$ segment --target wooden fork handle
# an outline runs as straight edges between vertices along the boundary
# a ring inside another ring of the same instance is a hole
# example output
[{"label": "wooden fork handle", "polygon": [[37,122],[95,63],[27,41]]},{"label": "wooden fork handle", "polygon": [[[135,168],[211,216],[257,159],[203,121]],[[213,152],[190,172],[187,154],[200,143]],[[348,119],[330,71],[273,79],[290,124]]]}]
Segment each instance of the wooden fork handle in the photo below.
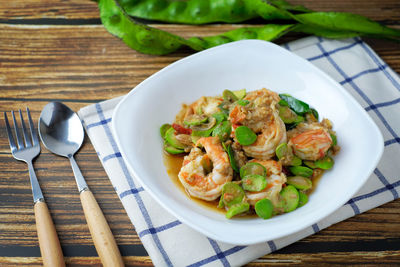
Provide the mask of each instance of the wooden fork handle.
[{"label": "wooden fork handle", "polygon": [[106,267],[111,266],[113,267],[124,266],[124,264],[115,240],[108,224],[98,204],[91,191],[85,190],[80,193],[80,197],[84,212],[87,223],[95,246],[97,252],[101,260],[102,264]]},{"label": "wooden fork handle", "polygon": [[65,266],[65,262],[56,230],[51,217],[46,203],[42,201],[37,201],[34,206],[34,210],[36,222],[37,231],[41,254],[44,266]]}]

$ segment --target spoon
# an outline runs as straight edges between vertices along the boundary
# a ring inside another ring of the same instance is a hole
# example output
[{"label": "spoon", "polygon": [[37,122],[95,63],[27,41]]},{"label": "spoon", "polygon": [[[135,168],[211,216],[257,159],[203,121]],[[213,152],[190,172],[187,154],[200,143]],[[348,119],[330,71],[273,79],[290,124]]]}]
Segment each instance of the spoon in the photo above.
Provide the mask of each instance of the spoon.
[{"label": "spoon", "polygon": [[45,147],[52,152],[60,156],[66,157],[70,160],[80,194],[80,199],[88,226],[97,252],[102,262],[103,266],[124,266],[120,253],[111,231],[103,214],[97,202],[89,188],[74,158],[74,154],[79,150],[83,142],[84,136],[84,131],[80,120],[76,113],[65,105],[59,102],[50,102],[42,110],[39,120],[39,135]]}]

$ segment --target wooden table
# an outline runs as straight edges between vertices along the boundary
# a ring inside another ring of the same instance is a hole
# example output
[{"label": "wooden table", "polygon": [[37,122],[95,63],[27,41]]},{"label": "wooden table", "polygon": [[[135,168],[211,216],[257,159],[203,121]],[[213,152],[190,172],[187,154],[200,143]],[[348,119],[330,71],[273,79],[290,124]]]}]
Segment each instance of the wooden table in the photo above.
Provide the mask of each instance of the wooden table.
[{"label": "wooden table", "polygon": [[[87,105],[128,93],[137,84],[165,66],[194,52],[184,49],[165,57],[144,55],[131,50],[105,30],[100,22],[95,2],[76,0],[13,0],[0,3],[0,111],[15,110],[29,106],[36,122],[44,105],[50,101],[62,101],[76,111]],[[269,265],[374,264],[400,264],[400,199],[342,222],[285,248],[252,262],[249,266]],[[14,160],[10,154],[7,138],[4,130],[4,119],[0,120],[0,265],[7,266],[18,264],[31,266],[41,264],[33,211],[32,198],[26,164]],[[42,152],[34,164],[39,180],[57,229],[67,264],[72,265],[100,265],[85,221],[73,175],[68,160],[55,156],[42,147]],[[87,138],[76,158],[109,223],[127,265],[152,265],[102,166],[90,142]],[[301,3],[314,10],[327,11],[346,11],[361,14],[389,25],[400,27],[400,2],[396,0],[373,1],[321,0],[291,0],[295,4]],[[366,39],[367,43],[396,71],[400,74],[400,44],[382,40]],[[231,29],[231,25],[188,26],[163,24],[156,26],[186,36],[211,34]],[[299,33],[280,39],[281,43],[302,37]]]}]

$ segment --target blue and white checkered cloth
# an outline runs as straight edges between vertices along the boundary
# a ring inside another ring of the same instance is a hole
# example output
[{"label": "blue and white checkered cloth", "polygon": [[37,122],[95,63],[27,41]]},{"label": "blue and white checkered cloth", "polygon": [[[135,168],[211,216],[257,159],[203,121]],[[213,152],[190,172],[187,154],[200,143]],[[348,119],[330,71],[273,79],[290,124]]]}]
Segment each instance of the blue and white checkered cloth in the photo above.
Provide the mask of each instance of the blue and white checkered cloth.
[{"label": "blue and white checkered cloth", "polygon": [[83,108],[79,111],[79,115],[105,169],[143,244],[155,265],[162,266],[240,266],[315,233],[331,225],[395,199],[399,198],[400,188],[400,80],[397,74],[377,56],[375,52],[359,38],[340,40],[330,40],[313,37],[309,37],[284,45],[287,49],[310,61],[346,88],[368,113],[379,127],[383,135],[385,147],[382,159],[367,182],[358,193],[341,208],[330,216],[303,231],[282,238],[251,246],[239,246],[218,242],[203,235],[183,224],[157,204],[128,170],[124,162],[111,132],[111,118],[114,108],[122,98],[117,98]]}]

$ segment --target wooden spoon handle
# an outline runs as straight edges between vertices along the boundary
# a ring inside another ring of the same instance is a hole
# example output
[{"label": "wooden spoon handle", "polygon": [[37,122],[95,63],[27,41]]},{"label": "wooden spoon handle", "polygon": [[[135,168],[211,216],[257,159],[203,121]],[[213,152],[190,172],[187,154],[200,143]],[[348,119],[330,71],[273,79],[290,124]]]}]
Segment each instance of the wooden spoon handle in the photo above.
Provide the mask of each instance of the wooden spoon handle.
[{"label": "wooden spoon handle", "polygon": [[81,192],[80,197],[84,212],[87,223],[95,246],[97,252],[102,262],[103,266],[107,267],[108,266],[116,267],[119,266],[124,266],[124,264],[116,243],[108,224],[98,204],[91,191],[87,190]]},{"label": "wooden spoon handle", "polygon": [[44,266],[54,266],[58,267],[61,266],[65,266],[65,263],[59,240],[57,235],[56,230],[51,217],[46,203],[41,201],[35,202],[34,209],[38,237],[40,248],[41,254]]}]

